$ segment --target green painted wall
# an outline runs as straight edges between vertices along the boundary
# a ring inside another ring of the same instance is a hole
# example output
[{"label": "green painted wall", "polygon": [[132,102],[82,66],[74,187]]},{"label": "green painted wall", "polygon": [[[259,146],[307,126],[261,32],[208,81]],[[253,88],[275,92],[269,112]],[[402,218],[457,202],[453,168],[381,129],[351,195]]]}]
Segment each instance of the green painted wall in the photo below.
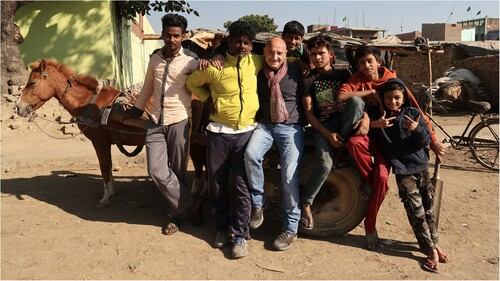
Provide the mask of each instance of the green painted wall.
[{"label": "green painted wall", "polygon": [[21,45],[22,60],[27,64],[42,58],[48,58],[55,59],[73,68],[76,72],[83,73],[102,79],[115,79],[113,52],[114,52],[112,15],[111,10],[112,3],[108,1],[36,1],[22,7],[16,12],[15,22],[20,28],[25,40]]},{"label": "green painted wall", "polygon": [[[19,27],[25,40],[21,45],[21,53],[23,61],[27,64],[45,58],[55,59],[73,69],[78,73],[83,73],[101,79],[115,79],[118,87],[123,88],[142,83],[152,51],[162,46],[162,41],[144,41],[131,32],[130,21],[116,19],[114,1],[35,1],[24,6],[16,12],[15,22]],[[149,34],[155,33],[144,16],[144,33]]]}]

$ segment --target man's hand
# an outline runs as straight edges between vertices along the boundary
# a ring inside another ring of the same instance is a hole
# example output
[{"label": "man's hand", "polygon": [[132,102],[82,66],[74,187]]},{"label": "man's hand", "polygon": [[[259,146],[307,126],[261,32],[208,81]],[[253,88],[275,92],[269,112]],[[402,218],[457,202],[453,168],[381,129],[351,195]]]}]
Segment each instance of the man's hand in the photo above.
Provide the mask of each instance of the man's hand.
[{"label": "man's hand", "polygon": [[430,149],[435,153],[437,161],[440,163],[442,162],[442,157],[445,153],[445,148],[443,144],[439,141],[435,141],[430,144]]},{"label": "man's hand", "polygon": [[203,71],[205,70],[210,66],[211,60],[204,59],[200,59],[198,67],[199,70]]},{"label": "man's hand", "polygon": [[355,135],[359,136],[360,135],[367,135],[369,131],[370,125],[370,120],[367,114],[365,113],[364,112],[364,117],[362,118],[354,124],[353,129],[354,130],[356,130]]},{"label": "man's hand", "polygon": [[336,133],[332,132],[329,136],[328,139],[329,143],[335,148],[339,148],[344,146],[344,141],[340,135]]},{"label": "man's hand", "polygon": [[393,126],[393,125],[391,122],[397,117],[393,117],[385,118],[387,112],[383,111],[382,116],[377,120],[373,122],[372,127],[377,128],[387,128]]},{"label": "man's hand", "polygon": [[218,69],[218,70],[222,70],[224,66],[225,60],[223,56],[218,54],[219,55],[215,55],[212,59],[200,59],[198,67],[199,70],[203,71],[207,69],[211,65]]},{"label": "man's hand", "polygon": [[126,110],[122,116],[120,120],[120,122],[121,122],[128,119],[135,118],[142,116],[144,112],[144,110],[140,110],[140,109],[134,106],[129,110]]},{"label": "man's hand", "polygon": [[403,128],[405,128],[409,130],[410,131],[414,131],[417,127],[419,125],[420,115],[417,116],[416,120],[412,120],[410,116],[405,115],[406,122],[403,124]]},{"label": "man's hand", "polygon": [[210,64],[219,70],[222,70],[224,67],[225,61],[225,57],[223,55],[219,54],[217,54],[210,60]]}]

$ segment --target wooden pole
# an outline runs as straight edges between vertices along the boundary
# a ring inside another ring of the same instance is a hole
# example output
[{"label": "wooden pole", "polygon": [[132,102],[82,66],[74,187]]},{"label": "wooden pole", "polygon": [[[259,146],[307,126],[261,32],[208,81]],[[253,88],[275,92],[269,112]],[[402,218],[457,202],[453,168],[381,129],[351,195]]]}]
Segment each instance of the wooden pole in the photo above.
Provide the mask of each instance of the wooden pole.
[{"label": "wooden pole", "polygon": [[[432,67],[431,50],[429,42],[429,38],[426,38],[426,42],[428,58],[429,77],[429,94],[433,95],[432,94]],[[429,99],[428,108],[428,112],[432,117],[432,99]]]}]

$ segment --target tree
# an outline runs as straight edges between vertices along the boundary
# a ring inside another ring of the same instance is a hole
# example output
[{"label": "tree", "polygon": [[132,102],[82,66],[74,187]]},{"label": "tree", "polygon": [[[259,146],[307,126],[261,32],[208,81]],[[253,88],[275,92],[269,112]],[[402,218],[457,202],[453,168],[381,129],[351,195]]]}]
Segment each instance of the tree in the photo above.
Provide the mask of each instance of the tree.
[{"label": "tree", "polygon": [[[2,75],[1,80],[2,95],[7,92],[8,86],[13,85],[24,85],[29,74],[24,63],[21,58],[20,45],[24,40],[20,32],[19,28],[14,22],[14,18],[16,11],[34,0],[27,0],[23,1],[1,1],[1,71]],[[199,16],[198,12],[190,7],[189,3],[183,0],[153,1],[135,1],[130,0],[126,1],[115,1],[116,12],[119,16],[125,19],[131,19],[140,13],[149,15],[149,11],[156,11],[191,13]]]},{"label": "tree", "polygon": [[25,83],[28,73],[24,64],[21,58],[19,45],[24,41],[18,26],[14,24],[14,17],[15,13],[18,9],[31,1],[1,1],[1,67],[2,74],[1,83],[2,94],[5,93],[10,85],[21,85]]},{"label": "tree", "polygon": [[[269,17],[268,15],[263,15],[265,16],[250,14],[252,15],[247,15],[239,18],[238,20],[245,21],[249,23],[253,26],[254,26],[255,32],[275,32],[278,27],[274,22],[274,19]],[[226,21],[223,26],[227,29],[230,25],[232,22],[230,21]]]}]

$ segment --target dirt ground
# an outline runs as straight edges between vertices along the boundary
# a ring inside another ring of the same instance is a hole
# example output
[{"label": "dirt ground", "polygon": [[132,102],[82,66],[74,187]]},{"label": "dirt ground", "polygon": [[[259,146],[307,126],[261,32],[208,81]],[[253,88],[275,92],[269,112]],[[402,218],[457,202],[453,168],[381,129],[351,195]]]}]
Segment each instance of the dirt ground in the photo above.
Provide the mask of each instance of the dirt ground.
[{"label": "dirt ground", "polygon": [[[288,251],[276,252],[271,249],[273,239],[280,232],[279,212],[274,208],[266,209],[264,226],[251,232],[253,239],[249,243],[249,255],[242,259],[232,261],[230,247],[221,250],[210,247],[215,235],[208,200],[204,206],[205,223],[199,228],[188,222],[183,223],[180,232],[172,236],[161,235],[161,231],[168,209],[166,202],[148,179],[144,152],[134,158],[124,157],[115,147],[113,153],[117,191],[112,206],[105,209],[94,209],[104,191],[97,162],[91,143],[80,135],[62,134],[60,125],[37,119],[35,123],[13,116],[13,102],[2,101],[1,134],[1,279],[278,279],[349,279],[390,280],[401,279],[422,280],[499,279],[499,174],[489,172],[474,162],[468,151],[456,151],[449,147],[441,173],[444,184],[439,230],[440,244],[450,255],[451,261],[441,266],[438,274],[423,271],[419,266],[424,256],[419,250],[398,196],[394,176],[390,177],[390,190],[380,211],[377,228],[383,244],[374,251],[365,250],[363,223],[341,238],[321,238],[299,237]],[[51,101],[38,111],[40,115],[53,120],[62,114],[62,121],[70,119],[56,101]],[[469,116],[441,117],[437,119],[450,131],[461,129]],[[49,137],[40,130],[36,124],[47,133],[60,139]],[[75,129],[67,127],[65,133]]]}]

